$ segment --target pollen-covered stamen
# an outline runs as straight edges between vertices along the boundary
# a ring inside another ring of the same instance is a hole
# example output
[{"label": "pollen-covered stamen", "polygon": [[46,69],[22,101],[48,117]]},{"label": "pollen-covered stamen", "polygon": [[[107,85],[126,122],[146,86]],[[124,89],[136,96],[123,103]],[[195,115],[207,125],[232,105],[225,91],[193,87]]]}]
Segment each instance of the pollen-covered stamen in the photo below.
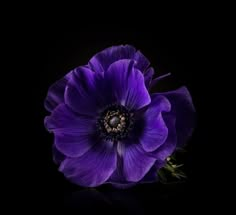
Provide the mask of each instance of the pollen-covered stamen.
[{"label": "pollen-covered stamen", "polygon": [[127,136],[128,133],[132,126],[133,122],[132,116],[133,116],[126,108],[120,105],[112,105],[105,109],[101,115],[101,116],[98,122],[98,127],[102,137],[106,139],[113,140],[118,140],[122,139]]},{"label": "pollen-covered stamen", "polygon": [[117,133],[120,132],[121,132],[126,128],[125,115],[124,113],[120,113],[119,111],[115,112],[114,111],[110,112],[108,111],[104,120],[104,126],[105,128],[108,133],[113,132]]}]

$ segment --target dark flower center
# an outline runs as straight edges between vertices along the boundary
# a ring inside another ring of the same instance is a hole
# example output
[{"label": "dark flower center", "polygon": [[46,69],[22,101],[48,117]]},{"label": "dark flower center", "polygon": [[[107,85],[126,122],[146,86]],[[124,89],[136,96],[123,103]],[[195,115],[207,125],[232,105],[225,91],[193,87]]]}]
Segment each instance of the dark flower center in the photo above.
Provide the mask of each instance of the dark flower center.
[{"label": "dark flower center", "polygon": [[133,114],[128,111],[124,106],[118,105],[111,105],[102,112],[97,124],[100,134],[104,139],[115,141],[120,140],[126,137],[127,137],[128,133],[132,127],[133,123]]},{"label": "dark flower center", "polygon": [[118,117],[120,116],[113,116],[112,118],[111,116],[111,120],[110,118],[108,125],[109,123],[109,126],[114,128],[118,127],[119,123],[120,125],[121,119]]}]

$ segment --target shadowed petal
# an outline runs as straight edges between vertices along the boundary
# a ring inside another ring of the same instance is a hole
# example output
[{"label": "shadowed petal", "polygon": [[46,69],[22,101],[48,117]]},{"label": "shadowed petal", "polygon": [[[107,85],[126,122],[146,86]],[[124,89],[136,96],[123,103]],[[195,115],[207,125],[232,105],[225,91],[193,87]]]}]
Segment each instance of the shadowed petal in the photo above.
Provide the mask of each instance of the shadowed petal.
[{"label": "shadowed petal", "polygon": [[98,143],[86,153],[82,156],[78,158],[69,158],[65,159],[61,165],[59,170],[64,173],[65,176],[72,182],[82,186],[94,187],[103,184],[112,174],[116,167],[116,152],[111,142],[100,141],[102,142]]},{"label": "shadowed petal", "polygon": [[52,147],[53,159],[54,163],[58,165],[64,160],[66,156],[59,151],[55,146],[54,143]]},{"label": "shadowed petal", "polygon": [[64,77],[53,84],[49,89],[45,100],[44,103],[45,108],[50,112],[52,112],[59,104],[64,103],[64,94],[66,85],[71,75],[71,72]]},{"label": "shadowed petal", "polygon": [[192,134],[195,122],[195,110],[190,93],[186,87],[182,87],[178,89],[177,90],[163,93],[157,93],[166,97],[167,97],[171,104],[172,109],[171,110],[171,114],[172,114],[177,117],[176,118],[176,122],[177,142],[177,147],[181,147],[185,144],[187,140]]},{"label": "shadowed petal", "polygon": [[155,164],[156,172],[160,169],[165,166],[166,162],[166,160],[157,160]]},{"label": "shadowed petal", "polygon": [[144,74],[146,88],[148,89],[151,83],[153,75],[154,75],[154,69],[151,67],[148,69],[147,70]]},{"label": "shadowed petal", "polygon": [[142,184],[145,183],[150,183],[157,182],[158,178],[157,173],[157,169],[155,165],[148,171],[148,172],[140,181],[136,182],[132,182],[124,181],[122,176],[122,179],[121,176],[117,175],[117,171],[116,169],[110,178],[108,182],[109,183],[113,185],[113,186],[117,188],[124,189],[129,188],[136,185],[138,183]]},{"label": "shadowed petal", "polygon": [[135,54],[134,59],[136,61],[135,66],[136,68],[143,72],[144,71],[145,71],[150,64],[149,60],[139,51],[138,50]]}]

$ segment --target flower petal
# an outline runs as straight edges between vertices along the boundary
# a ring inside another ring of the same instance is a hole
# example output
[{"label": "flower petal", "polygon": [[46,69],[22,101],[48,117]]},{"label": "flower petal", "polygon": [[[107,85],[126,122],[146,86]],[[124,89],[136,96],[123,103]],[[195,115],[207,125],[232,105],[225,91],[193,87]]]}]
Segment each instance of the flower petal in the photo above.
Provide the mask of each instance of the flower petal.
[{"label": "flower petal", "polygon": [[64,160],[66,156],[59,151],[53,143],[52,149],[53,157],[53,159],[54,163],[58,165]]},{"label": "flower petal", "polygon": [[74,70],[70,79],[67,84],[66,90],[65,93],[65,103],[74,111],[80,114],[83,114],[91,116],[95,116],[100,107],[101,108],[105,106],[104,105],[108,102],[109,102],[108,98],[104,95],[103,94],[104,90],[104,86],[102,74],[95,73],[86,67],[79,67]]},{"label": "flower petal", "polygon": [[104,78],[107,84],[108,89],[113,95],[116,99],[117,102],[131,110],[136,110],[141,108],[149,104],[151,100],[148,92],[145,86],[143,74],[140,71],[133,67],[134,62],[130,60],[119,60],[112,64],[104,74]]},{"label": "flower petal", "polygon": [[166,160],[157,160],[155,164],[156,172],[160,169],[166,165]]},{"label": "flower petal", "polygon": [[96,136],[94,135],[89,134],[85,135],[86,134],[75,133],[65,134],[61,132],[57,132],[59,133],[55,133],[55,144],[58,150],[62,152],[67,156],[72,157],[78,157],[82,155],[86,152],[93,146],[95,141],[96,141]]},{"label": "flower petal", "polygon": [[59,169],[69,180],[76,184],[83,186],[93,187],[98,186],[104,183],[112,174],[116,167],[116,153],[112,143],[103,141],[103,142],[98,143],[86,153],[82,156],[78,158],[68,158],[64,160]]},{"label": "flower petal", "polygon": [[47,94],[46,98],[44,102],[44,105],[47,111],[52,112],[59,104],[64,103],[64,94],[66,85],[68,81],[71,76],[71,72],[66,75],[66,76],[59,80],[50,87]]},{"label": "flower petal", "polygon": [[139,51],[138,50],[135,54],[134,59],[136,63],[135,62],[135,67],[141,71],[145,71],[150,64],[149,60]]},{"label": "flower petal", "polygon": [[120,177],[117,177],[117,171],[116,169],[110,178],[108,182],[109,183],[113,185],[113,186],[117,188],[124,189],[129,188],[134,186],[138,183],[142,184],[145,183],[152,183],[157,181],[158,179],[157,173],[157,169],[155,165],[154,165],[142,179],[138,182],[131,182],[120,180]]},{"label": "flower petal", "polygon": [[95,120],[87,117],[77,115],[72,112],[65,104],[61,104],[55,109],[51,115],[45,118],[45,125],[48,130],[54,132],[55,138],[55,145],[58,150],[65,155],[72,157],[76,157],[80,156],[86,152],[94,145],[95,133]]},{"label": "flower petal", "polygon": [[194,128],[195,120],[195,110],[190,93],[186,87],[182,87],[174,91],[162,93],[159,93],[159,95],[163,95],[163,96],[167,97],[171,104],[172,110],[171,108],[171,113],[176,116],[176,122],[177,142],[177,147],[180,147],[184,145],[189,137],[191,136]]},{"label": "flower petal", "polygon": [[123,160],[123,173],[127,181],[136,182],[141,180],[147,173],[151,168],[155,162],[156,160],[155,158],[150,156],[144,151],[139,143],[132,143],[132,142],[128,140],[121,142],[126,145],[125,146],[125,150],[123,150],[123,156],[122,154]]},{"label": "flower petal", "polygon": [[143,72],[149,65],[150,64],[146,57],[139,51],[135,51],[137,50],[132,46],[128,45],[121,45],[119,46],[113,46],[106,49],[98,53],[91,58],[89,62],[89,65],[93,71],[98,72],[104,72],[108,69],[111,64],[119,60],[126,59],[135,60],[136,62],[135,67],[141,71]]},{"label": "flower petal", "polygon": [[165,122],[168,128],[168,137],[165,142],[165,143],[160,146],[157,150],[151,153],[151,154],[155,156],[157,160],[156,165],[156,166],[160,168],[166,163],[163,163],[166,159],[168,157],[173,153],[176,147],[177,139],[176,130],[175,126],[176,120],[175,116],[169,113],[164,113],[163,116]]},{"label": "flower petal", "polygon": [[150,152],[155,150],[162,145],[165,141],[168,135],[168,128],[167,128],[162,116],[162,112],[166,112],[170,111],[171,107],[171,105],[167,98],[163,96],[158,96],[154,95],[153,97],[152,95],[152,101],[148,108],[143,117],[145,125],[140,138],[140,141],[145,151]]},{"label": "flower petal", "polygon": [[154,70],[151,66],[149,69],[148,68],[144,74],[145,84],[147,89],[148,89],[152,81],[152,78],[154,74]]}]

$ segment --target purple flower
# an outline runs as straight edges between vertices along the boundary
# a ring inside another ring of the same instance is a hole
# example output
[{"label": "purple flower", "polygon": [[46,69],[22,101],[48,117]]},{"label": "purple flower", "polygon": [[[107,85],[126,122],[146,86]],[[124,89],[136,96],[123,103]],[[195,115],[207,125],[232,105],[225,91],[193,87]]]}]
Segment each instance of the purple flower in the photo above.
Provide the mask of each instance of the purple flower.
[{"label": "purple flower", "polygon": [[194,108],[191,97],[186,87],[182,87],[174,91],[159,93],[149,94],[149,87],[157,83],[162,77],[152,80],[154,71],[146,57],[129,44],[124,46],[115,46],[106,49],[92,57],[87,65],[76,68],[50,87],[45,102],[45,107],[52,115],[45,117],[45,125],[49,132],[53,132],[55,137],[53,148],[54,162],[60,165],[59,169],[67,179],[76,184],[88,187],[94,187],[106,183],[111,183],[116,186],[121,187],[129,186],[139,182],[149,182],[157,179],[157,171],[164,165],[166,158],[172,154],[176,148],[184,144],[193,131]]}]

